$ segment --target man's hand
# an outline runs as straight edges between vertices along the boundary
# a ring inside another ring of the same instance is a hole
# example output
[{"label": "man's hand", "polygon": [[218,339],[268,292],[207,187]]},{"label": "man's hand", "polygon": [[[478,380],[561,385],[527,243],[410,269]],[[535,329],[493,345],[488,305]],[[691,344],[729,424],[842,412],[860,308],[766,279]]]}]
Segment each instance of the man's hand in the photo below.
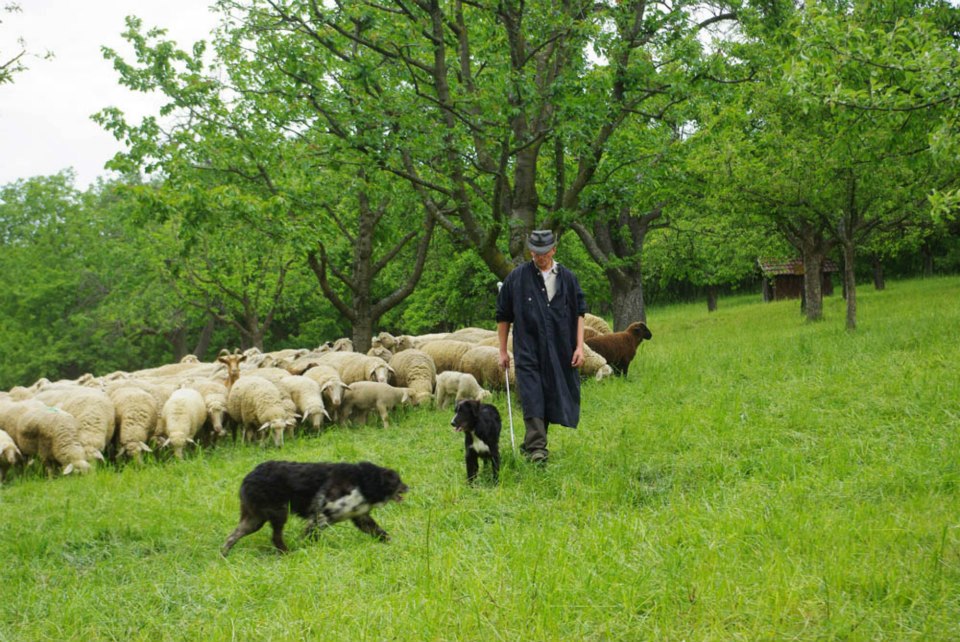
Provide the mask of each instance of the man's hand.
[{"label": "man's hand", "polygon": [[584,355],[583,347],[581,346],[575,349],[573,353],[571,364],[574,368],[578,368],[582,366],[585,360]]}]

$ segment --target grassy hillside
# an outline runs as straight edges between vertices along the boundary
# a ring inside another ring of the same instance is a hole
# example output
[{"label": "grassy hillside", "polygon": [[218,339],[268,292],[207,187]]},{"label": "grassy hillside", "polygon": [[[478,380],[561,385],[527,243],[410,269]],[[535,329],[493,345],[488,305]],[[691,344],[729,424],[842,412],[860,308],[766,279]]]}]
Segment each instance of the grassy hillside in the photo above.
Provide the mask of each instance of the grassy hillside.
[{"label": "grassy hillside", "polygon": [[[762,304],[752,296],[721,300],[719,311],[708,315],[703,304],[650,310],[651,341],[643,344],[626,380],[584,383],[581,428],[551,428],[551,464],[542,470],[506,454],[501,485],[466,486],[461,439],[448,427],[451,412],[412,408],[387,431],[370,425],[297,438],[281,451],[231,445],[195,455],[185,462],[157,462],[75,479],[16,478],[0,490],[0,640],[133,639],[513,640],[960,639],[960,278],[890,283],[884,292],[860,289],[858,331],[845,332],[841,297],[826,300],[824,323],[804,323],[795,302]],[[412,489],[406,501],[374,513],[394,542],[382,545],[345,523],[325,531],[315,543],[300,540],[301,521],[293,517],[287,531],[292,553],[280,557],[269,546],[269,527],[240,541],[226,561],[217,550],[237,522],[239,481],[260,460],[279,457],[300,460],[369,460],[398,469]],[[510,452],[505,397],[494,399],[504,416],[503,451]],[[523,424],[514,411],[519,440]]]}]

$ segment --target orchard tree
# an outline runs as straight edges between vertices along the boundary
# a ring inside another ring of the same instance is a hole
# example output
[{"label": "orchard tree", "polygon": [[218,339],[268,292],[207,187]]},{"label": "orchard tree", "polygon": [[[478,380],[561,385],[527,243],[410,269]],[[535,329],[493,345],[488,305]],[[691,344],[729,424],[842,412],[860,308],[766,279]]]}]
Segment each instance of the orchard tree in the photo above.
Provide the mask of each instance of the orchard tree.
[{"label": "orchard tree", "polygon": [[616,327],[644,317],[639,256],[646,233],[663,219],[662,203],[654,198],[630,203],[620,188],[662,170],[648,171],[649,147],[637,152],[616,139],[631,127],[630,138],[644,137],[646,127],[658,132],[674,109],[724,68],[706,54],[699,37],[706,27],[734,19],[736,13],[695,1],[656,6],[639,0],[554,2],[388,2],[384,1],[319,3],[302,0],[221,0],[216,4],[226,16],[235,41],[245,43],[263,64],[259,93],[303,108],[303,122],[310,122],[314,133],[336,136],[342,146],[364,155],[372,169],[401,178],[416,192],[423,207],[455,241],[474,249],[497,278],[503,278],[524,258],[526,234],[533,228],[574,229],[609,278]]},{"label": "orchard tree", "polygon": [[[293,49],[279,50],[267,32],[252,51],[242,26],[227,20],[214,43],[214,61],[209,67],[205,60],[206,44],[198,42],[190,53],[179,49],[157,28],[144,33],[141,21],[130,18],[125,36],[135,48],[136,62],[130,65],[114,51],[104,50],[121,75],[121,83],[137,91],[162,91],[169,100],[159,115],[178,117],[165,127],[154,117],[132,125],[118,109],[104,109],[96,119],[127,144],[128,150],[113,160],[113,167],[125,171],[163,172],[165,184],[163,193],[171,199],[211,205],[210,194],[235,194],[244,227],[232,227],[242,235],[258,234],[273,237],[262,241],[296,249],[297,268],[308,266],[333,306],[351,323],[355,346],[365,349],[381,316],[408,296],[419,279],[434,225],[433,213],[425,211],[411,223],[410,206],[419,207],[393,180],[369,181],[367,161],[350,146],[343,148],[340,139],[365,136],[375,144],[378,133],[367,114],[347,100],[339,102],[347,115],[338,123],[344,131],[334,132],[317,124],[316,115],[305,99],[286,101],[281,89],[291,81],[278,69],[277,58],[292,64],[301,54]],[[252,327],[272,318],[270,311],[279,300],[283,284],[274,282],[275,297],[245,299],[242,308],[257,300],[269,308],[242,312],[244,341],[257,346],[267,329]],[[190,208],[183,220],[185,227],[215,232],[207,223],[209,207]],[[407,266],[401,282],[381,283],[378,276],[391,260]],[[212,314],[225,299],[216,296],[203,303]],[[240,302],[239,291],[220,292],[229,299]],[[295,266],[284,258],[278,276]],[[212,286],[216,279],[207,266],[205,282]]]}]

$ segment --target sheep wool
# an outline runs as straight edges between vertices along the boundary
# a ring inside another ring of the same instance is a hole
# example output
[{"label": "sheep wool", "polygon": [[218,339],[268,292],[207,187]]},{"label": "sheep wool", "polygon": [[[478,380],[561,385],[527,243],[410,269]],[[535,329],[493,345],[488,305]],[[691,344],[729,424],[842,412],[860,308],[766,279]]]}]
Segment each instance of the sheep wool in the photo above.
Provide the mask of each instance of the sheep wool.
[{"label": "sheep wool", "polygon": [[415,349],[409,349],[396,353],[391,360],[390,365],[395,371],[395,382],[398,387],[407,387],[412,389],[417,397],[418,403],[432,397],[437,376],[436,369],[433,359],[425,352]]},{"label": "sheep wool", "polygon": [[291,398],[295,405],[296,411],[300,413],[303,422],[309,421],[314,429],[318,431],[322,429],[324,418],[330,419],[325,409],[320,385],[312,379],[304,376],[296,375],[289,375],[278,380],[275,384]]},{"label": "sheep wool", "polygon": [[57,465],[61,466],[64,476],[73,472],[86,473],[91,469],[86,450],[80,439],[80,424],[74,417],[58,407],[32,407],[19,418],[17,432],[26,438],[34,440],[37,445],[36,454],[47,469],[48,473],[52,474]]},{"label": "sheep wool", "polygon": [[209,380],[199,380],[191,382],[187,386],[198,391],[203,398],[207,411],[207,419],[216,439],[225,435],[224,422],[226,411],[227,388],[225,384],[219,381]]},{"label": "sheep wool", "polygon": [[207,417],[207,410],[202,395],[192,388],[183,387],[174,391],[163,406],[158,424],[157,436],[161,438],[160,448],[171,447],[177,459],[183,459],[184,450],[188,444],[195,444],[194,438],[202,427]]},{"label": "sheep wool", "polygon": [[147,444],[156,432],[160,408],[156,398],[144,389],[131,385],[114,388],[108,393],[115,408],[117,457],[126,456],[140,463],[142,452],[152,452]]},{"label": "sheep wool", "polygon": [[[488,346],[476,346],[465,352],[461,358],[458,370],[473,375],[482,387],[499,390],[505,388],[506,384],[503,370],[499,363],[499,348]],[[509,373],[511,389],[514,388],[516,380],[513,359],[511,358]]]},{"label": "sheep wool", "polygon": [[434,361],[436,372],[439,373],[449,370],[459,370],[460,361],[463,355],[469,350],[477,346],[473,343],[448,339],[441,339],[439,340],[429,341],[419,346],[419,349],[429,355]]},{"label": "sheep wool", "polygon": [[0,483],[5,481],[8,470],[18,464],[22,459],[22,454],[11,436],[5,430],[0,430]]},{"label": "sheep wool", "polygon": [[342,403],[344,392],[348,389],[348,385],[343,382],[337,369],[332,366],[320,364],[310,368],[302,374],[318,383],[325,401],[325,405],[334,421],[337,417]]},{"label": "sheep wool", "polygon": [[104,461],[103,453],[113,437],[116,425],[115,408],[107,393],[96,389],[76,387],[69,390],[55,390],[45,391],[37,395],[37,399],[49,405],[55,405],[74,416],[78,423],[78,434],[88,462]]},{"label": "sheep wool", "polygon": [[296,425],[296,419],[290,415],[284,405],[285,396],[275,384],[265,378],[254,376],[242,376],[231,387],[227,400],[227,411],[231,418],[241,426],[249,430],[244,433],[246,438],[257,432],[272,430],[274,444],[278,447],[282,447],[285,429]]}]

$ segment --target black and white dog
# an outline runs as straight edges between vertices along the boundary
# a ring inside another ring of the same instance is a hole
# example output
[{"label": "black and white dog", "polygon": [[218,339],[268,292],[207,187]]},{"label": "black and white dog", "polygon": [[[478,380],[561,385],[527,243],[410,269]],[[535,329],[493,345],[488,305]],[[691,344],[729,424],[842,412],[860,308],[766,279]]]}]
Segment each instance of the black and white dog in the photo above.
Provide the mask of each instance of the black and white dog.
[{"label": "black and white dog", "polygon": [[475,481],[479,471],[479,458],[489,460],[494,482],[498,482],[500,462],[499,443],[501,428],[501,415],[495,406],[470,399],[458,401],[451,424],[456,431],[465,433],[465,456],[468,482]]},{"label": "black and white dog", "polygon": [[353,463],[305,463],[285,461],[267,461],[260,464],[244,477],[240,487],[240,523],[224,543],[220,553],[225,556],[239,539],[258,530],[269,520],[273,531],[273,545],[283,553],[288,550],[283,538],[283,529],[290,511],[308,520],[304,535],[307,536],[332,524],[349,519],[362,531],[387,542],[390,536],[369,515],[371,509],[392,500],[400,502],[408,489],[396,471],[367,462]]}]

